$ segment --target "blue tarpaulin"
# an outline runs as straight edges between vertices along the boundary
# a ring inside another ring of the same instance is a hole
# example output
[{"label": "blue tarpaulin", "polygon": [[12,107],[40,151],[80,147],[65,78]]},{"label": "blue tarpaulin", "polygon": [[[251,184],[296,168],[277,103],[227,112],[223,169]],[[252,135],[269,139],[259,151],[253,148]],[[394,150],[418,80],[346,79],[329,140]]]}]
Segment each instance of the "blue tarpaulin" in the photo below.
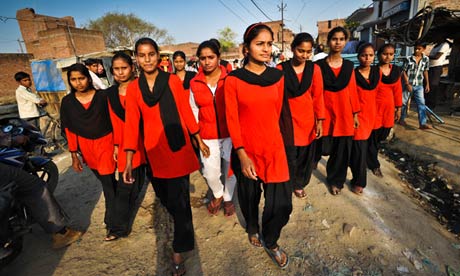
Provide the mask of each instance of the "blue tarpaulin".
[{"label": "blue tarpaulin", "polygon": [[34,61],[31,63],[32,73],[36,90],[36,91],[41,92],[51,92],[66,91],[67,89],[61,75],[61,71],[56,67],[56,63],[52,60],[44,60],[42,61]]}]

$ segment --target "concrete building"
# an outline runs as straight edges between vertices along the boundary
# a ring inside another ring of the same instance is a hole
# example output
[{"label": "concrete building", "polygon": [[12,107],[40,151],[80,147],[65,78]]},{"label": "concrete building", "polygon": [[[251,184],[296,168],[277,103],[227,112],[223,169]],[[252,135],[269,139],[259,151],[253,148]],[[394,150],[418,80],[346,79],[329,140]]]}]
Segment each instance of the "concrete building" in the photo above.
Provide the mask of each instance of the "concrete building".
[{"label": "concrete building", "polygon": [[327,35],[329,31],[335,27],[340,26],[344,27],[345,23],[345,18],[340,18],[342,19],[337,19],[321,21],[317,21],[318,33],[318,35],[316,39],[316,43],[318,44],[322,44],[326,47],[327,41]]},{"label": "concrete building", "polygon": [[105,50],[105,45],[102,32],[98,31],[76,28],[74,19],[70,15],[62,18],[36,14],[34,10],[30,8],[26,8],[17,11],[16,16],[25,45],[28,53],[33,54],[35,59],[52,59],[72,57]]}]

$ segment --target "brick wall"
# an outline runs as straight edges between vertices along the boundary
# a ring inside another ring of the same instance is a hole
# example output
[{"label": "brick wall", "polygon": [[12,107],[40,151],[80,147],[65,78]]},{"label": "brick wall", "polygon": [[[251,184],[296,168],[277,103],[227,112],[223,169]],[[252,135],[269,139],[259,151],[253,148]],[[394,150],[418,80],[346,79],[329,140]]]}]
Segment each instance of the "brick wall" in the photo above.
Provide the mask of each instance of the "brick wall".
[{"label": "brick wall", "polygon": [[23,71],[28,73],[31,75],[30,59],[34,56],[30,54],[0,54],[0,104],[11,103],[15,103],[15,91],[18,85],[14,79],[14,74],[19,71]]},{"label": "brick wall", "polygon": [[427,2],[427,5],[429,5],[435,8],[438,7],[444,7],[453,10],[460,10],[460,1],[456,0],[431,0],[427,1],[420,1],[419,4],[419,9],[424,6],[424,2]]}]

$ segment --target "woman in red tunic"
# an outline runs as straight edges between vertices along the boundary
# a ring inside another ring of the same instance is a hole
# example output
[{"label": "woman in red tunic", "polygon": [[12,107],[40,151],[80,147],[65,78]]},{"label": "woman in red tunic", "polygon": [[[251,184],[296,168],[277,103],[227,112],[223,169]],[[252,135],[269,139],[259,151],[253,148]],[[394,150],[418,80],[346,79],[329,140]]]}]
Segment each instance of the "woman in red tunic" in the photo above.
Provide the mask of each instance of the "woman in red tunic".
[{"label": "woman in red tunic", "polygon": [[358,48],[357,54],[360,65],[355,70],[355,74],[361,111],[358,115],[360,125],[354,132],[350,162],[350,166],[353,177],[351,181],[352,191],[360,196],[367,183],[367,168],[366,159],[368,147],[367,141],[373,129],[376,113],[376,95],[380,78],[380,69],[376,66],[371,66],[374,60],[374,49],[371,43],[365,43]]},{"label": "woman in red tunic", "polygon": [[338,195],[343,187],[346,177],[351,152],[352,140],[354,133],[354,129],[359,127],[358,114],[360,109],[356,86],[356,82],[354,74],[354,66],[351,61],[345,60],[341,57],[341,52],[345,45],[348,38],[348,31],[342,27],[335,27],[328,33],[327,40],[330,49],[329,56],[316,62],[321,68],[323,78],[324,90],[324,99],[326,110],[325,120],[323,122],[323,137],[318,144],[315,159],[317,163],[321,158],[321,154],[325,155],[329,155],[326,168],[327,176],[327,182],[330,187],[331,194]]},{"label": "woman in red tunic", "polygon": [[[189,188],[189,174],[199,169],[199,164],[190,141],[190,133],[196,140],[205,158],[209,155],[209,150],[200,138],[199,129],[190,107],[188,99],[184,96],[182,84],[178,77],[158,69],[159,53],[157,43],[149,38],[141,38],[136,43],[134,49],[137,62],[142,70],[139,78],[131,82],[127,89],[125,131],[124,137],[126,156],[126,165],[123,175],[124,181],[128,183],[133,182],[133,159],[134,153],[142,149],[138,139],[142,136],[146,153],[152,173],[152,181],[155,191],[161,202],[172,216],[174,221],[173,260],[173,275],[185,275],[185,267],[181,253],[192,250],[194,246],[194,236]],[[139,132],[142,127],[143,133]]]},{"label": "woman in red tunic", "polygon": [[[236,178],[233,174],[229,175],[230,160],[232,145],[228,131],[225,113],[224,84],[224,80],[227,75],[226,70],[222,65],[219,65],[220,54],[218,46],[214,42],[208,41],[204,41],[198,46],[197,53],[202,70],[198,74],[190,83],[190,104],[198,121],[200,128],[200,134],[205,143],[210,147],[210,156],[207,158],[201,157],[201,161],[203,166],[202,173],[208,185],[212,191],[214,198],[208,205],[208,213],[216,215],[220,209],[223,202],[225,216],[230,216],[234,214],[235,210],[234,205],[232,201],[234,189],[236,184]],[[222,175],[225,180],[223,184],[221,180]]]},{"label": "woman in red tunic", "polygon": [[187,98],[189,98],[190,94],[189,90],[190,88],[190,82],[192,78],[196,75],[196,72],[190,71],[185,70],[186,61],[186,57],[184,52],[180,51],[177,51],[173,53],[173,58],[174,74],[177,75],[182,82],[184,90],[186,91]]},{"label": "woman in red tunic", "polygon": [[115,201],[115,191],[116,187],[115,172],[115,162],[113,158],[114,146],[112,131],[107,102],[107,95],[106,91],[97,91],[93,88],[91,76],[87,68],[82,64],[75,64],[70,66],[67,75],[69,84],[72,92],[64,97],[61,104],[60,114],[63,127],[67,136],[69,150],[71,153],[73,170],[80,173],[83,169],[82,163],[77,153],[80,153],[83,161],[93,172],[102,184],[106,207],[104,220],[107,230],[107,238],[110,237],[115,229],[115,224],[114,217],[116,216]]},{"label": "woman in red tunic", "polygon": [[287,224],[292,208],[292,189],[289,183],[289,173],[284,145],[279,123],[284,94],[284,80],[282,72],[274,68],[267,67],[264,63],[270,61],[273,39],[273,32],[269,27],[261,23],[257,23],[248,27],[244,34],[243,51],[247,53],[244,67],[233,71],[228,75],[225,81],[225,99],[228,130],[236,153],[232,158],[232,167],[237,179],[239,204],[246,222],[246,229],[250,243],[258,248],[263,246],[259,233],[258,208],[263,186],[265,202],[262,218],[262,233],[265,244],[266,251],[279,267],[284,268],[288,265],[288,254],[277,244],[282,228]]},{"label": "woman in red tunic", "polygon": [[385,140],[389,134],[391,129],[394,125],[394,121],[399,121],[401,115],[402,99],[401,68],[396,65],[392,64],[395,52],[395,46],[392,44],[385,44],[380,47],[377,53],[379,61],[379,66],[382,73],[380,84],[379,82],[376,98],[377,112],[373,130],[368,142],[367,167],[371,170],[373,174],[379,177],[383,177],[378,159],[378,147],[381,141]]},{"label": "woman in red tunic", "polygon": [[277,66],[278,69],[283,70],[285,77],[285,93],[289,102],[288,106],[283,106],[283,110],[287,111],[288,119],[292,121],[292,128],[282,129],[290,173],[290,181],[294,191],[294,195],[301,199],[306,197],[304,189],[310,180],[313,168],[313,160],[315,149],[315,139],[319,139],[322,135],[322,122],[325,110],[323,95],[323,80],[320,68],[311,62],[312,51],[314,42],[313,37],[307,33],[300,33],[295,36],[290,48],[293,52],[293,59],[282,63]]},{"label": "woman in red tunic", "polygon": [[119,174],[116,191],[116,214],[115,219],[116,225],[111,234],[106,240],[115,240],[120,237],[127,236],[131,230],[131,224],[135,211],[135,204],[144,183],[145,175],[145,152],[142,146],[142,140],[139,141],[141,149],[134,154],[132,163],[134,183],[126,183],[123,181],[122,174],[125,168],[126,160],[124,137],[126,96],[126,91],[128,84],[135,78],[133,73],[134,67],[133,62],[130,56],[122,52],[118,52],[112,58],[112,63],[111,70],[115,80],[116,84],[110,87],[106,90],[108,95],[109,103],[109,110],[111,122],[112,122],[115,147],[114,150],[114,159],[116,160]]}]

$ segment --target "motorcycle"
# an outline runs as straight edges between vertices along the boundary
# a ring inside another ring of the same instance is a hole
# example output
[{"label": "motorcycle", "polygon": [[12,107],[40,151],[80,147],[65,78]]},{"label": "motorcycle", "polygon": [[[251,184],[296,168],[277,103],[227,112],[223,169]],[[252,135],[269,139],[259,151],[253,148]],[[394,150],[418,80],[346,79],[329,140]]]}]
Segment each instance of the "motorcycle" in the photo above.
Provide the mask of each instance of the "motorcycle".
[{"label": "motorcycle", "polygon": [[[59,173],[57,166],[51,159],[40,155],[35,155],[34,152],[37,147],[42,147],[47,144],[47,141],[37,128],[30,124],[26,121],[18,118],[7,118],[0,120],[0,131],[13,137],[23,135],[27,137],[28,141],[22,145],[15,147],[6,147],[0,148],[0,162],[12,166],[23,169],[25,171],[42,179],[47,185],[48,190],[53,193],[58,183]],[[9,214],[8,227],[8,242],[3,245],[4,252],[9,253],[0,255],[0,267],[4,266],[15,258],[19,254],[22,249],[23,237],[26,233],[30,232],[33,222],[32,218],[28,215],[28,210],[24,205],[14,199],[14,183],[10,183],[0,190],[0,215]]]}]

